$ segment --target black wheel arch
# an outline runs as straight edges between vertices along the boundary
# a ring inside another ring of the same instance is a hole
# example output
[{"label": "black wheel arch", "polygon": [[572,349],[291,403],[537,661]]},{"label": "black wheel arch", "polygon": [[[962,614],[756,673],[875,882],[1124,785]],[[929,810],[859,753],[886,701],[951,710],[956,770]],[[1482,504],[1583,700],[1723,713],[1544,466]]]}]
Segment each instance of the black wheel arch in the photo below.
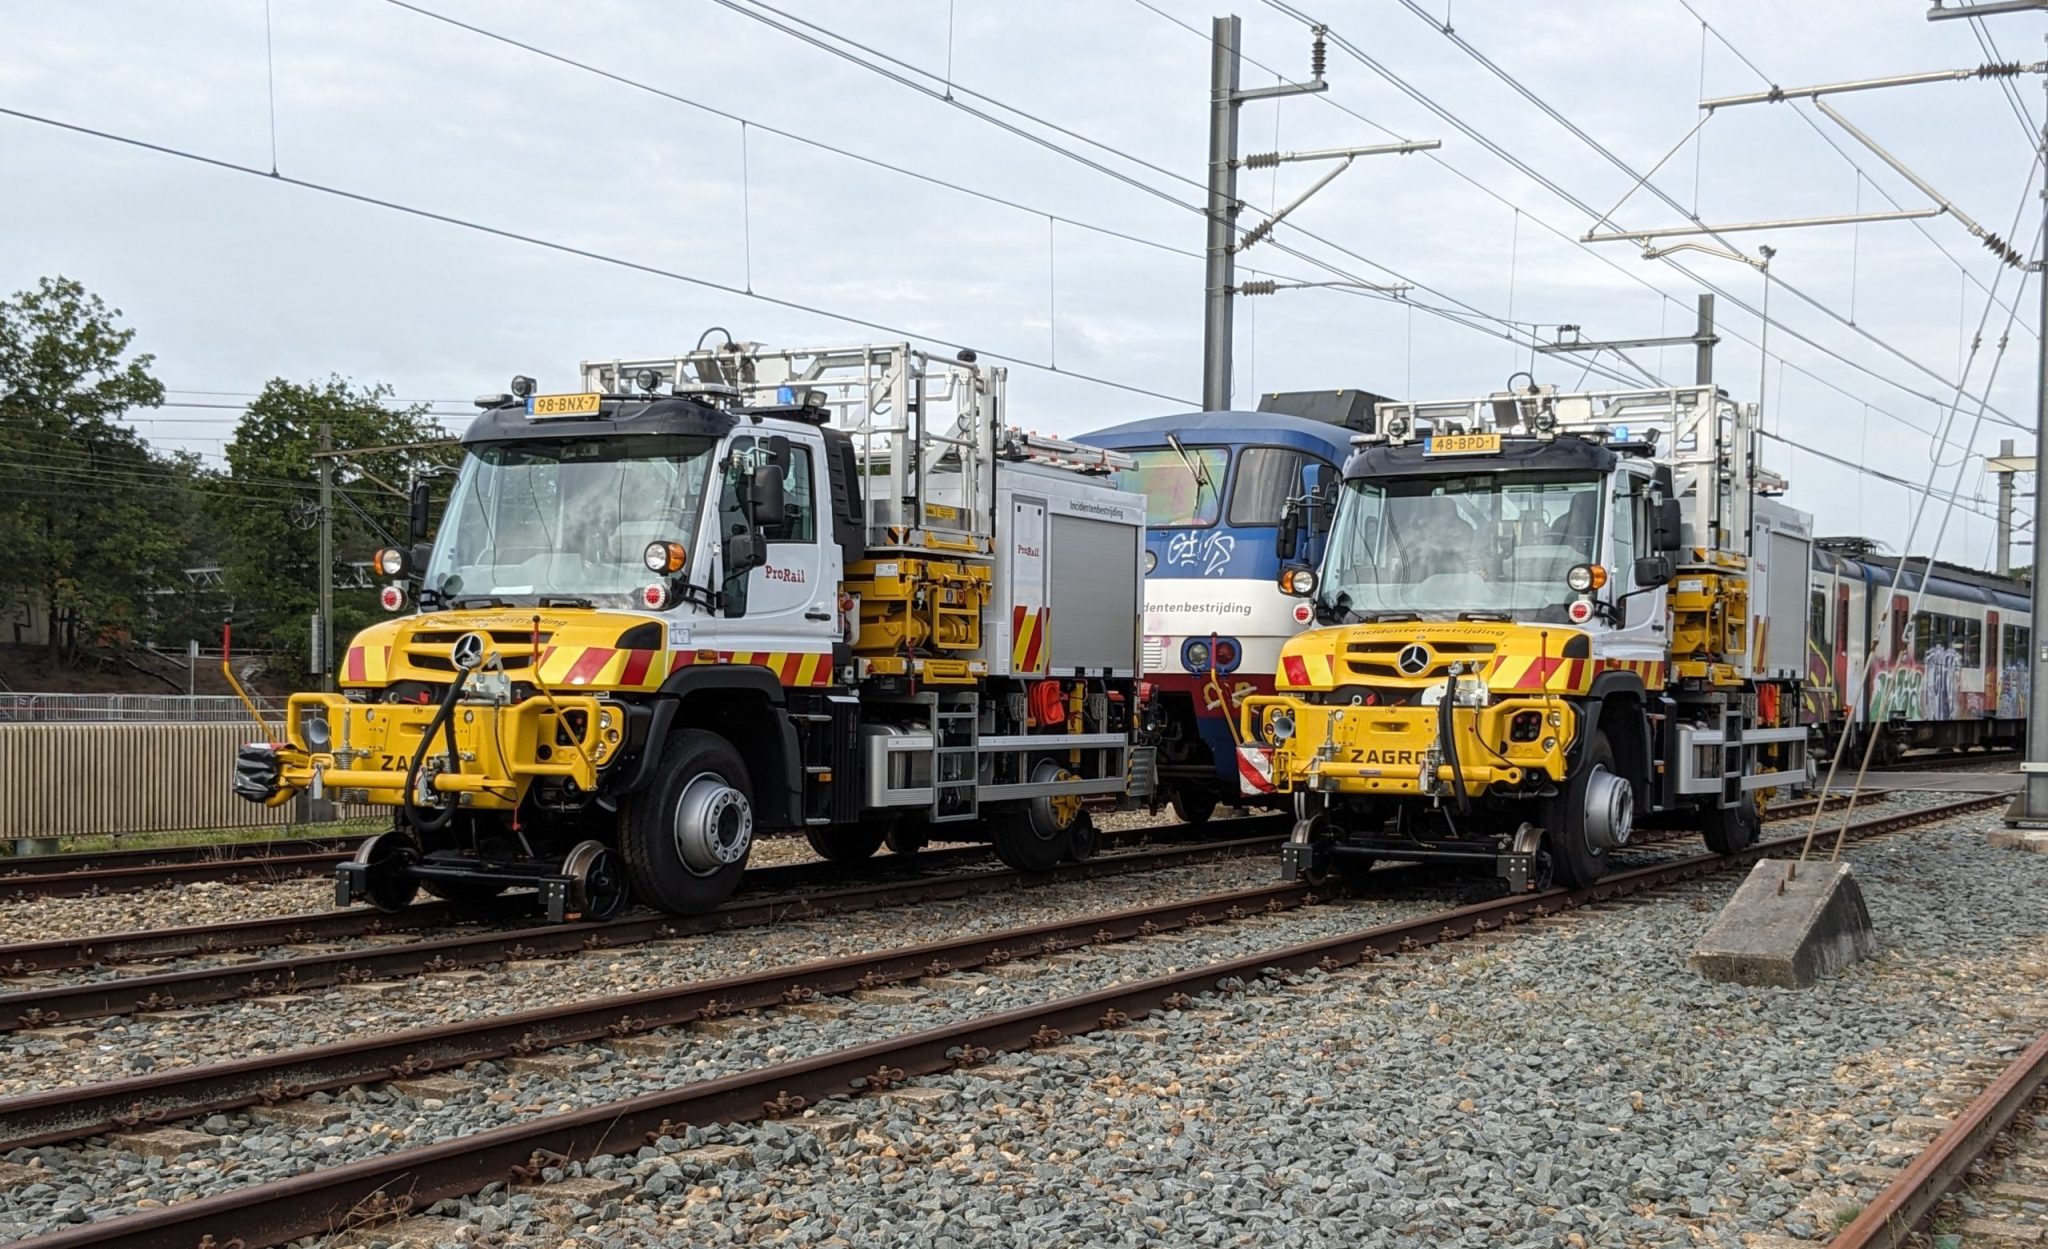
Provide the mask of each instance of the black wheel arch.
[{"label": "black wheel arch", "polygon": [[785,712],[786,690],[766,669],[745,665],[689,666],[673,674],[661,687],[635,773],[613,792],[624,795],[650,783],[669,733],[681,728],[700,728],[717,734],[731,743],[749,769],[757,821],[766,828],[787,828],[801,825],[801,753],[794,724]]},{"label": "black wheel arch", "polygon": [[1655,793],[1654,750],[1648,714],[1647,690],[1641,678],[1632,672],[1616,671],[1600,673],[1593,681],[1588,698],[1579,706],[1583,721],[1571,752],[1570,767],[1574,772],[1581,766],[1592,735],[1589,730],[1597,727],[1605,733],[1615,758],[1616,769],[1630,782],[1638,796],[1638,810],[1646,809],[1647,800]]}]

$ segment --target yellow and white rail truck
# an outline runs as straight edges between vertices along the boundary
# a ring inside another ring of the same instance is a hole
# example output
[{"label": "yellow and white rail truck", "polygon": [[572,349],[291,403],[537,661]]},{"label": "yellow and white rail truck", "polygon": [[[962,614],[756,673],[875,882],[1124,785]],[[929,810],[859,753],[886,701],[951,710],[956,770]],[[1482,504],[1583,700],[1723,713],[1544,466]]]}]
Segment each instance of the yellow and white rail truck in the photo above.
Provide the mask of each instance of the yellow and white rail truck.
[{"label": "yellow and white rail truck", "polygon": [[339,664],[340,693],[293,695],[281,740],[250,745],[239,760],[237,792],[265,803],[306,791],[394,808],[394,824],[338,870],[339,900],[400,909],[421,890],[459,900],[536,887],[552,917],[605,918],[631,899],[679,913],[710,910],[733,893],[758,833],[801,829],[825,857],[845,861],[937,840],[989,840],[1006,863],[1032,871],[1093,851],[1083,802],[1149,792],[1152,752],[1137,740],[1138,631],[1145,502],[1108,480],[1123,457],[1017,432],[1005,423],[1004,371],[895,345],[794,352],[732,342],[674,357],[585,363],[575,392],[544,395],[529,377],[482,399],[437,536],[425,544],[425,501],[416,498],[414,547],[377,553],[387,609],[405,613],[356,635]]},{"label": "yellow and white rail truck", "polygon": [[1353,439],[1321,568],[1286,567],[1281,584],[1312,607],[1314,626],[1284,643],[1273,695],[1247,699],[1240,714],[1240,775],[1247,794],[1293,794],[1297,820],[1283,856],[1287,875],[1312,880],[1387,859],[1489,861],[1513,889],[1594,882],[1640,823],[1694,827],[1721,853],[1753,843],[1765,793],[1808,778],[1800,710],[1811,519],[1765,498],[1784,483],[1756,466],[1756,412],[1710,386],[1571,394],[1532,386],[1464,402],[1378,404],[1376,433]]}]

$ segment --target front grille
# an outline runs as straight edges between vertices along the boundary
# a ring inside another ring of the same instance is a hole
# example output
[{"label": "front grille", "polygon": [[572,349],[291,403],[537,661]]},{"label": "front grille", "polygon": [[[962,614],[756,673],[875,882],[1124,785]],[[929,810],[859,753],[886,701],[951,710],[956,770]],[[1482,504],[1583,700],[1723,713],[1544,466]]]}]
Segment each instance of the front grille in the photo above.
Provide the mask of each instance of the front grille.
[{"label": "front grille", "polygon": [[[477,630],[421,630],[413,633],[407,640],[409,645],[442,646],[452,646],[460,637]],[[535,633],[530,629],[495,629],[482,632],[492,641],[502,646],[513,645],[530,647],[535,640]],[[538,635],[538,641],[544,645],[551,640],[551,632],[541,631]]]},{"label": "front grille", "polygon": [[1414,682],[1430,682],[1443,679],[1452,663],[1462,663],[1467,671],[1474,671],[1481,667],[1485,658],[1496,653],[1497,645],[1491,642],[1463,641],[1423,642],[1431,651],[1431,662],[1423,672],[1410,674],[1402,671],[1395,664],[1400,651],[1412,643],[1407,640],[1356,642],[1347,645],[1344,658],[1347,668],[1356,676],[1399,683]]},{"label": "front grille", "polygon": [[1145,638],[1142,644],[1142,669],[1146,672],[1158,672],[1164,668],[1164,642],[1154,638]]}]

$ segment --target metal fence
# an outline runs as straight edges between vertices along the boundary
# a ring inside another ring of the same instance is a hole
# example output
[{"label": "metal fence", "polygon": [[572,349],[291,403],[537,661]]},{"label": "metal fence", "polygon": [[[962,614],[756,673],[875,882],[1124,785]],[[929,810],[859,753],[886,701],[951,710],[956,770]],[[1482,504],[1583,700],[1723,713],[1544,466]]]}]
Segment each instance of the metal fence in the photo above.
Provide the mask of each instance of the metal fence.
[{"label": "metal fence", "polygon": [[[207,829],[281,827],[301,822],[296,802],[268,808],[237,798],[231,789],[238,746],[259,736],[252,724],[100,724],[0,723],[0,838],[26,838]],[[369,808],[335,806],[337,819],[370,814]]]},{"label": "metal fence", "polygon": [[[215,723],[238,722],[253,730],[247,709],[238,697],[217,695],[32,693],[0,692],[0,723]],[[282,719],[281,705],[258,697],[257,704],[266,716]]]}]

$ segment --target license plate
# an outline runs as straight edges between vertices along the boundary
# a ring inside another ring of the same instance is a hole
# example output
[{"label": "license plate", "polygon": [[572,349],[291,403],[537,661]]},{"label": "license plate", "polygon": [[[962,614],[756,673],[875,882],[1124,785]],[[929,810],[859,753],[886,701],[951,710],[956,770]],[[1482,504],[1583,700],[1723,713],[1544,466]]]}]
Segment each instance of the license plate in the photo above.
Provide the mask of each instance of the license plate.
[{"label": "license plate", "polygon": [[601,394],[593,392],[528,396],[526,408],[527,414],[536,417],[552,417],[595,414],[600,411]]},{"label": "license plate", "polygon": [[1502,450],[1501,435],[1497,432],[1489,433],[1432,435],[1426,442],[1425,455],[1453,455],[1498,454]]}]

